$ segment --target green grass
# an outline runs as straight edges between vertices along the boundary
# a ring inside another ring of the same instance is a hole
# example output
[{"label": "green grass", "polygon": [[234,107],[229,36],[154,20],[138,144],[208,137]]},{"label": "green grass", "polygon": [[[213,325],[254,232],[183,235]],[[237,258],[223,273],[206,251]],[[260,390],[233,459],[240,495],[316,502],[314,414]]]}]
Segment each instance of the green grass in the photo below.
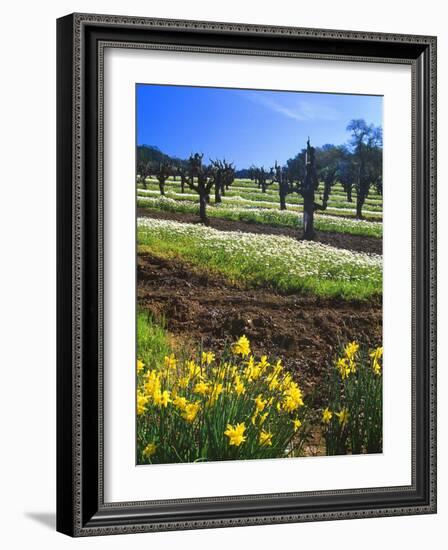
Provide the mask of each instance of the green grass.
[{"label": "green grass", "polygon": [[[245,222],[300,229],[302,224],[302,217],[292,210],[282,211],[275,209],[238,208],[227,205],[217,206],[209,205],[207,209],[207,215],[212,218],[218,218]],[[348,218],[315,214],[315,229],[321,231],[366,236],[378,238],[382,238],[382,224],[378,222],[362,221]],[[188,201],[178,201],[168,198],[159,198],[138,198],[137,205],[150,211],[165,211],[177,213],[192,214],[199,214],[199,204]]]},{"label": "green grass", "polygon": [[382,293],[382,262],[381,257],[338,249],[317,243],[304,241],[297,241],[288,237],[235,232],[223,232],[202,226],[148,218],[140,218],[138,225],[138,243],[141,250],[146,250],[163,257],[179,257],[196,266],[220,273],[230,280],[252,287],[268,287],[287,293],[303,292],[323,297],[337,297],[363,300]]},{"label": "green grass", "polygon": [[172,349],[165,329],[163,319],[157,324],[151,315],[142,310],[137,313],[137,336],[138,348],[137,352],[139,357],[145,364],[149,368],[157,368],[163,362],[163,358],[171,353]]}]

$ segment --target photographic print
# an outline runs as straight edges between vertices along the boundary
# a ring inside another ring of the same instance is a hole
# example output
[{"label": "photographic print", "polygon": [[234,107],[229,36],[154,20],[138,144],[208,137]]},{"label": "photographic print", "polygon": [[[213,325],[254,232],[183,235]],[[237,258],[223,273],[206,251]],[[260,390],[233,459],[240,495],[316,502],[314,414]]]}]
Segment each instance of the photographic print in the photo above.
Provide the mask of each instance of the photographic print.
[{"label": "photographic print", "polygon": [[136,85],[136,178],[122,185],[135,185],[137,209],[137,268],[136,461],[138,465],[314,456],[381,453],[383,428],[382,403],[382,325],[383,97],[298,91],[258,90],[143,84]]}]

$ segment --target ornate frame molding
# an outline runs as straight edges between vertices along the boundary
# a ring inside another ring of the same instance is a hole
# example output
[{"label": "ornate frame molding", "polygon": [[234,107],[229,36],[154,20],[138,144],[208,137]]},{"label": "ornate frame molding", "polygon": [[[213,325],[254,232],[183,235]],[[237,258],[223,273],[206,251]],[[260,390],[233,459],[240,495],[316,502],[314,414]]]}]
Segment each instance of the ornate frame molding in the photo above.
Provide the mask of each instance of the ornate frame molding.
[{"label": "ornate frame molding", "polygon": [[[436,37],[346,31],[84,14],[73,14],[58,21],[58,327],[58,530],[73,536],[83,536],[165,530],[188,529],[432,513],[436,511]],[[313,58],[352,61],[411,64],[413,77],[413,331],[418,336],[413,345],[413,484],[408,487],[225,497],[171,501],[126,502],[115,504],[104,503],[102,479],[102,263],[103,221],[102,198],[103,59],[104,47],[116,47]],[[286,501],[293,497],[300,501],[333,497],[333,509],[305,509],[302,504],[295,513]],[[180,507],[188,504],[220,508],[212,517],[204,513],[181,519]],[[87,430],[84,420],[87,410],[98,414],[94,432]],[[96,329],[86,318],[87,304],[96,304]],[[374,498],[380,493],[401,496],[388,505]],[[252,47],[224,47],[220,42],[234,42],[240,37]],[[170,507],[165,518],[155,521],[154,510],[158,506]],[[278,507],[285,499],[281,513],[269,513],[269,501],[274,499]],[[98,254],[96,266],[88,242],[93,234]],[[343,506],[348,497],[360,502],[358,508]],[[426,412],[424,426],[416,417],[417,407]],[[317,39],[321,47],[340,52],[312,51]],[[98,116],[98,125],[94,129],[89,117],[94,111]],[[427,387],[424,394],[417,394],[417,385],[423,381]],[[258,510],[249,512],[244,507],[250,499]],[[96,368],[96,380],[87,369],[88,363]],[[262,48],[266,44],[272,46],[285,37],[277,49]],[[195,44],[185,43],[186,33],[194,38]],[[140,33],[131,42],[129,38],[136,29]],[[159,42],[153,42],[153,31],[157,33]],[[426,452],[417,460],[417,450]],[[229,514],[223,510],[227,503]]]}]

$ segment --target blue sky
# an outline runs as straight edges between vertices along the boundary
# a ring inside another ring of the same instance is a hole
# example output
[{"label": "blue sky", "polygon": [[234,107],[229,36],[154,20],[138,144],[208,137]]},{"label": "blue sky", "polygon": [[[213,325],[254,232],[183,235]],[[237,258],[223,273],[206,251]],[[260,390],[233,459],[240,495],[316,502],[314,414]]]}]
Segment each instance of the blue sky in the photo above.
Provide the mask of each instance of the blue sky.
[{"label": "blue sky", "polygon": [[376,126],[382,126],[382,97],[370,96],[314,93],[191,87],[138,84],[136,92],[137,102],[137,144],[154,145],[169,155],[184,158],[195,152],[204,153],[204,160],[222,158],[235,163],[237,169],[246,168],[253,164],[257,165],[272,166],[276,160],[281,164],[304,148],[309,135],[312,145],[319,146],[328,143],[338,145],[348,142],[349,135],[345,128],[351,119],[362,118]]}]

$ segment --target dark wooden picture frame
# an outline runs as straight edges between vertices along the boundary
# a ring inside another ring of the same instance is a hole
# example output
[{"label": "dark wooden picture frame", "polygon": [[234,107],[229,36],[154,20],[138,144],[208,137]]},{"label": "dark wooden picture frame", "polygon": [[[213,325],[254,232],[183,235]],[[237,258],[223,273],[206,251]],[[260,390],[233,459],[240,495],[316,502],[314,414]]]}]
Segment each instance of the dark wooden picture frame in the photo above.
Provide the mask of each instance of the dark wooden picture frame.
[{"label": "dark wooden picture frame", "polygon": [[[436,512],[436,202],[436,37],[280,27],[83,14],[72,14],[57,21],[57,157],[58,307],[57,436],[57,530],[72,536],[82,536],[180,529],[188,529],[430,513]],[[111,43],[123,47],[136,48],[151,45],[160,49],[290,57],[407,64],[412,67],[412,206],[413,210],[412,259],[412,485],[405,486],[298,493],[269,494],[159,501],[132,502],[104,503],[103,480],[103,411],[103,278],[102,87],[104,46]]]}]

